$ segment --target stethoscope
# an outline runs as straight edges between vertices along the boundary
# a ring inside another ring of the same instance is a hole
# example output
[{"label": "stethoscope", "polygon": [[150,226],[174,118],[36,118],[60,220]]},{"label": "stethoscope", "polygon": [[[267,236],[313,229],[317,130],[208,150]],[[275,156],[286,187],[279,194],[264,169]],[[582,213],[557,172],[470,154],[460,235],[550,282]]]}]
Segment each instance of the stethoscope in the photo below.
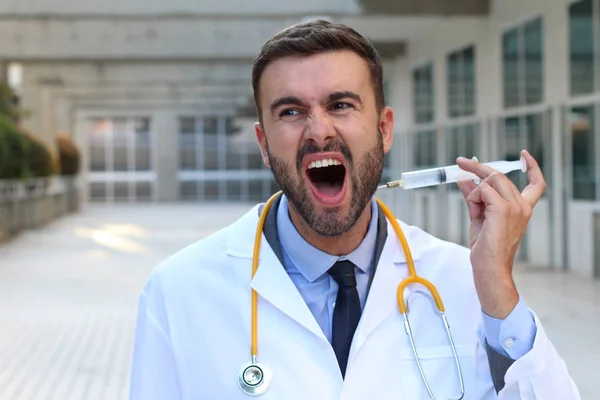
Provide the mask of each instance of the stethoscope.
[{"label": "stethoscope", "polygon": [[[422,368],[416,347],[408,317],[408,311],[403,295],[406,286],[413,283],[425,286],[431,294],[442,319],[446,334],[450,343],[459,377],[461,391],[460,395],[451,400],[459,400],[463,398],[465,391],[463,377],[456,349],[450,330],[441,298],[435,286],[429,281],[421,277],[417,276],[412,256],[405,237],[394,215],[380,199],[376,198],[377,203],[392,226],[398,237],[407,261],[409,276],[400,282],[397,289],[397,296],[398,308],[404,319],[405,330],[409,338],[422,380],[431,399],[436,400]],[[258,331],[257,327],[258,313],[258,293],[251,288],[251,360],[242,366],[239,373],[238,382],[242,391],[249,395],[255,396],[264,394],[272,384],[272,372],[267,365],[257,362],[258,348]],[[252,264],[252,277],[253,279],[258,269],[261,240],[263,230],[268,212],[276,198],[281,195],[281,191],[276,193],[267,201],[259,218],[255,235]]]}]

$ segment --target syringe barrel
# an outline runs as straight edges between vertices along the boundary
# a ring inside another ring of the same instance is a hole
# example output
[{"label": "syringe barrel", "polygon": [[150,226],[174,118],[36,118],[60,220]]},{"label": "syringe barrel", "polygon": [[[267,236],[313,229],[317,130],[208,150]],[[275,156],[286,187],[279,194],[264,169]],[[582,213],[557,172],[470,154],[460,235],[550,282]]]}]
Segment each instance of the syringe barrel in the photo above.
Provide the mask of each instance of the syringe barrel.
[{"label": "syringe barrel", "polygon": [[463,180],[479,180],[479,177],[473,173],[468,172],[461,169],[456,165],[452,165],[454,166],[450,166],[442,168],[446,173],[446,179],[445,183],[451,183]]},{"label": "syringe barrel", "polygon": [[438,185],[444,182],[445,178],[445,173],[443,168],[434,168],[430,169],[426,169],[403,173],[401,177],[402,181],[402,187],[405,189],[410,189],[431,186]]},{"label": "syringe barrel", "polygon": [[405,189],[410,189],[437,185],[455,182],[461,180],[469,180],[478,179],[475,174],[462,170],[457,166],[447,166],[449,167],[444,167],[420,170],[410,172],[402,174],[402,187]]}]

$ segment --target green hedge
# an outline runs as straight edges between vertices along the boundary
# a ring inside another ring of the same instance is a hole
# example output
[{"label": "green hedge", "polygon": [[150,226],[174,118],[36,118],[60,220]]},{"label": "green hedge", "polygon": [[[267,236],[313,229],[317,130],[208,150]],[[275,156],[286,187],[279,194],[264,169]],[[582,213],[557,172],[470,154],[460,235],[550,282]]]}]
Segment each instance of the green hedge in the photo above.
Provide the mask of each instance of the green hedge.
[{"label": "green hedge", "polygon": [[26,177],[25,162],[27,151],[26,138],[8,119],[0,115],[0,179],[18,179]]},{"label": "green hedge", "polygon": [[6,118],[0,115],[0,179],[23,179],[44,177],[52,175],[54,171],[52,154],[48,148],[43,142],[32,135],[23,131]]}]

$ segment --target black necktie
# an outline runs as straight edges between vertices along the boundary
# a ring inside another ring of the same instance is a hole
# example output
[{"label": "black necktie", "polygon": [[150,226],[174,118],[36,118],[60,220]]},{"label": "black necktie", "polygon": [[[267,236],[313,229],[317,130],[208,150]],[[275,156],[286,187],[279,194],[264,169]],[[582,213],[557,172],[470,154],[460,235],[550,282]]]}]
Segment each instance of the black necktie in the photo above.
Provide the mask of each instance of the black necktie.
[{"label": "black necktie", "polygon": [[361,307],[358,292],[356,286],[354,264],[349,261],[338,261],[327,271],[335,280],[339,287],[333,315],[332,338],[332,345],[338,361],[343,378],[345,375],[349,352],[353,337],[361,315]]}]

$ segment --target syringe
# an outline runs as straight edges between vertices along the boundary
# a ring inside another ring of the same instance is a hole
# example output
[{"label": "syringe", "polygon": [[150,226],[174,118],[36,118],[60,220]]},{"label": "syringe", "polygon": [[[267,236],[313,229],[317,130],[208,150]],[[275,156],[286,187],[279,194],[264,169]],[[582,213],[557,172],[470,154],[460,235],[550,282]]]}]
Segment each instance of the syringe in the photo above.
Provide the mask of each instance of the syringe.
[{"label": "syringe", "polygon": [[[476,174],[462,170],[456,165],[434,168],[402,173],[401,179],[389,182],[377,188],[388,188],[401,187],[405,189],[411,189],[456,182],[463,180],[472,180],[479,184],[480,179]],[[526,164],[525,160],[522,156],[520,160],[512,161],[504,161],[504,160],[486,163],[484,164],[501,173],[506,174],[512,171],[519,170],[526,173]],[[472,158],[477,161],[476,157]]]}]

